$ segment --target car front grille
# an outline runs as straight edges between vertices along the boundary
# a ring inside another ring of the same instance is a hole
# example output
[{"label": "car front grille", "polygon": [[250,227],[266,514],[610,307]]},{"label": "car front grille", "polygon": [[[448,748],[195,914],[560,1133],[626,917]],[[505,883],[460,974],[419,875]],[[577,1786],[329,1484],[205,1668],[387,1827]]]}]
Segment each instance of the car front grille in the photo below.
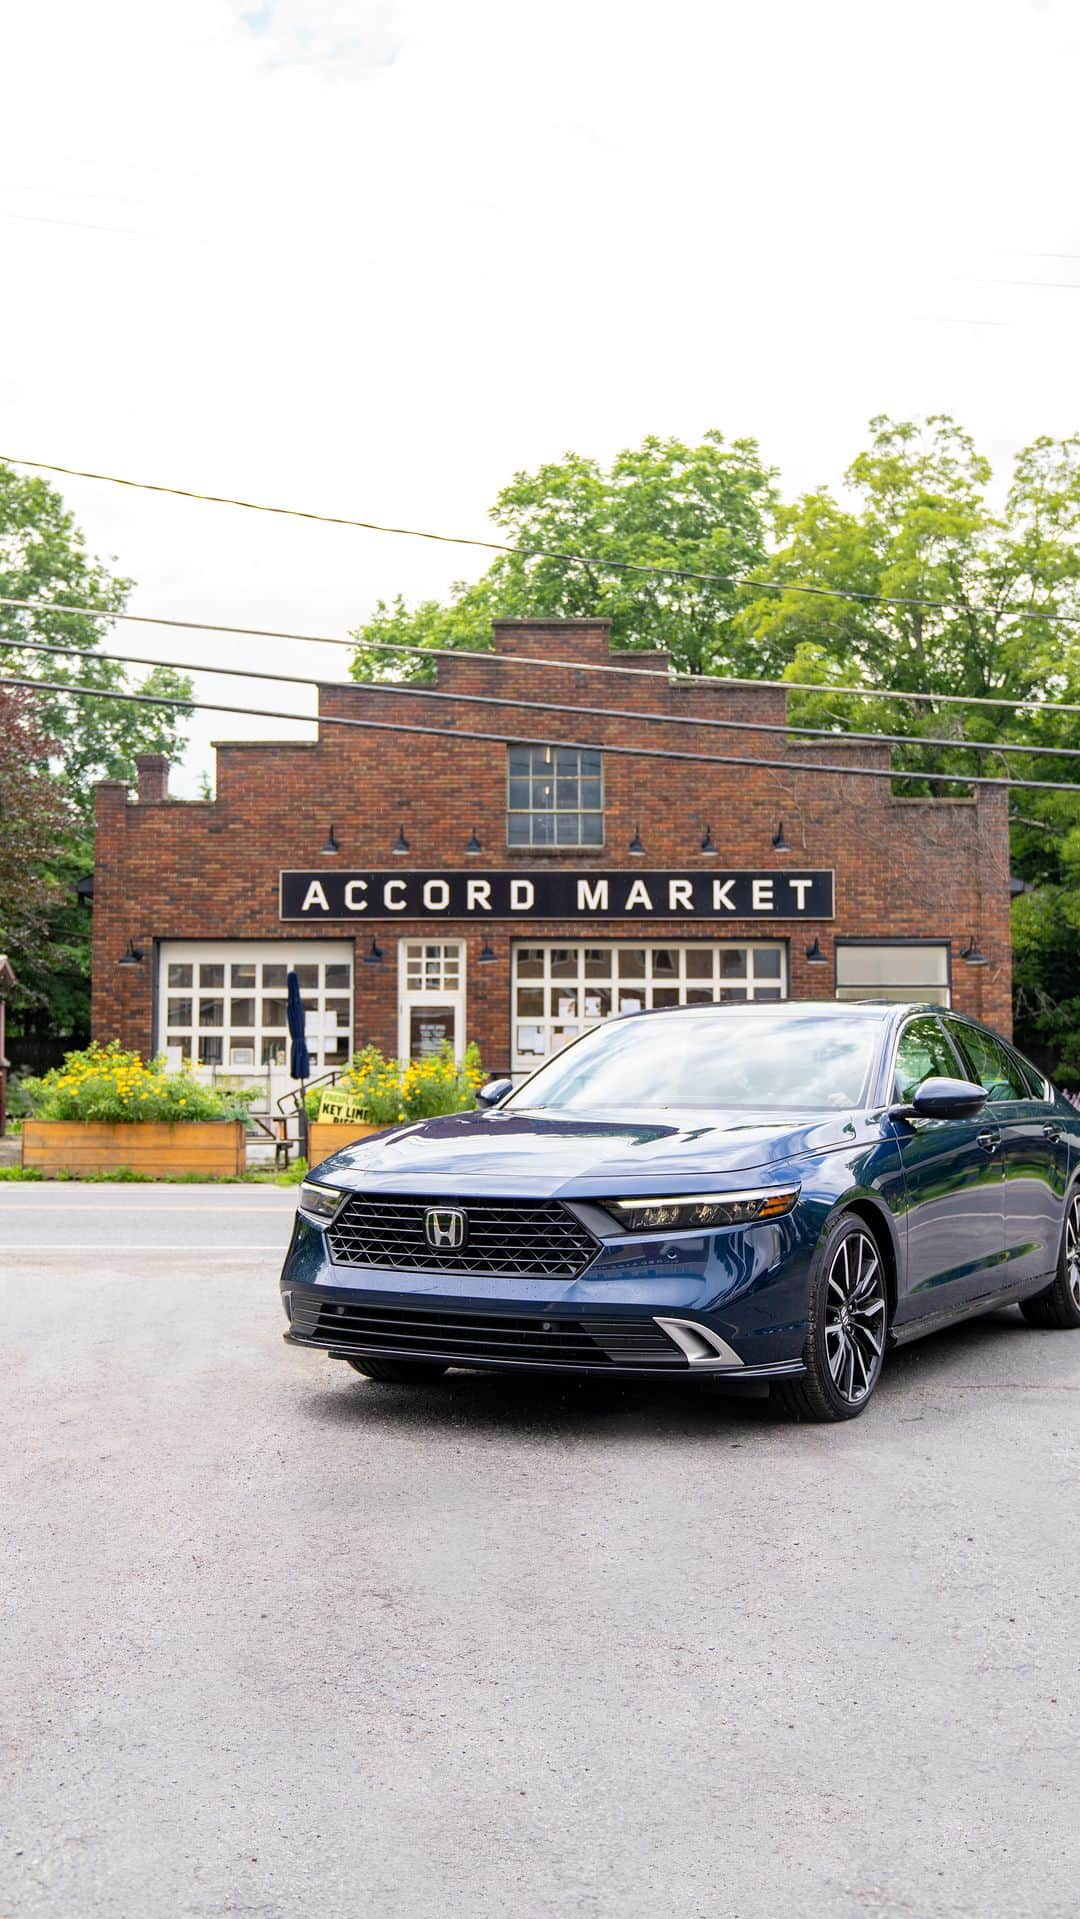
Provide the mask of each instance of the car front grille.
[{"label": "car front grille", "polygon": [[512,1276],[565,1281],[576,1280],[599,1252],[599,1243],[564,1205],[555,1201],[517,1201],[472,1199],[458,1203],[468,1222],[465,1246],[459,1251],[431,1249],[425,1236],[424,1215],[440,1202],[426,1198],[354,1195],[349,1199],[326,1232],[331,1256],[336,1264],[353,1267],[489,1276]]},{"label": "car front grille", "polygon": [[465,1365],[472,1361],[532,1363],[557,1367],[687,1369],[686,1356],[650,1318],[596,1318],[578,1319],[477,1313],[463,1314],[293,1296],[292,1331],[295,1336],[337,1351],[376,1354],[380,1352],[438,1358]]}]

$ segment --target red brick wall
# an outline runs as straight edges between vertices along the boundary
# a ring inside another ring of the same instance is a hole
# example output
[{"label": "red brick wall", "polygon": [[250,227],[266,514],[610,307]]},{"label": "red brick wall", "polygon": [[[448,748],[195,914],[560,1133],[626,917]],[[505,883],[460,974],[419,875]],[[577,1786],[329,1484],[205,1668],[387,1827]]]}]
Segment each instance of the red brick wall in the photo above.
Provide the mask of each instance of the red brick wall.
[{"label": "red brick wall", "polygon": [[[402,821],[412,850],[400,867],[460,867],[474,825],[484,848],[477,869],[562,864],[579,869],[627,868],[627,844],[639,826],[648,868],[836,868],[836,915],[834,923],[692,921],[606,923],[596,931],[607,939],[788,938],[792,997],[832,998],[834,938],[944,938],[953,946],[953,1003],[1007,1032],[1011,1028],[1007,806],[1005,789],[982,790],[977,801],[906,802],[892,797],[889,781],[777,768],[655,760],[609,753],[605,761],[606,848],[593,855],[505,847],[505,748],[453,737],[462,730],[761,758],[888,766],[888,749],[741,731],[738,721],[784,722],[786,697],[774,689],[666,682],[662,655],[610,655],[605,622],[496,623],[496,656],[463,654],[440,662],[438,690],[467,696],[459,704],[418,698],[387,687],[329,686],[320,689],[321,713],[436,727],[435,736],[324,727],[318,742],[220,745],[214,802],[128,801],[123,785],[107,781],[97,789],[93,1032],[146,1050],[152,1044],[152,967],[117,968],[128,938],[276,938],[285,931],[278,917],[278,869],[320,869],[327,826],[333,820],[343,867],[386,868]],[[492,1071],[509,1063],[510,937],[546,940],[568,933],[561,923],[439,925],[440,936],[468,941],[469,1030]],[[415,927],[387,928],[382,967],[356,967],[356,1035],[397,1050],[396,936]],[[506,655],[634,666],[633,677],[518,664]],[[357,937],[357,959],[371,935],[353,924],[287,928],[291,948],[307,937]],[[663,716],[666,725],[582,713],[582,707],[633,708]],[[968,968],[957,955],[972,933],[991,964]],[[807,966],[805,950],[817,932],[829,966]],[[792,854],[776,855],[770,841],[781,818]],[[498,956],[495,966],[475,965],[486,937]],[[699,850],[707,824],[718,850],[713,862]],[[566,704],[566,714],[535,712],[536,701]],[[510,707],[482,705],[481,693],[511,700]],[[723,730],[700,725],[703,717],[737,723]]]}]

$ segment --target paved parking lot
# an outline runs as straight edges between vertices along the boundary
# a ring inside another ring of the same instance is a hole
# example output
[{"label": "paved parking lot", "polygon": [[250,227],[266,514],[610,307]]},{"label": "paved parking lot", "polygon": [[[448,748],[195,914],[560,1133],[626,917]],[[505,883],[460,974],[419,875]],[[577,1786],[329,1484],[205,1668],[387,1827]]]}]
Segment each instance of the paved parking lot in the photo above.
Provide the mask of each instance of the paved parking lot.
[{"label": "paved parking lot", "polygon": [[464,1375],[425,1390],[367,1384],[338,1363],[283,1346],[275,1282],[294,1197],[277,1189],[10,1185],[0,1190],[5,1436],[0,1539],[0,1916],[10,1919],[148,1919],[245,1914],[271,1919],[505,1919],[776,1919],[777,1914],[1074,1919],[1078,1902],[1080,1336],[1032,1333],[1013,1310],[896,1355],[868,1416],[843,1429],[794,1428],[703,1389],[547,1383]]}]

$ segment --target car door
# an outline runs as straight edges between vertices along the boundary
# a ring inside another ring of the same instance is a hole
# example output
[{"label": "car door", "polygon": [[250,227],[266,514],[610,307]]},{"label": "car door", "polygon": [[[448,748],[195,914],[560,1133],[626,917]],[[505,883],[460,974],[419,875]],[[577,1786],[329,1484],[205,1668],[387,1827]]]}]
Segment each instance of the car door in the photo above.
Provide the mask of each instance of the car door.
[{"label": "car door", "polygon": [[1052,1274],[1056,1263],[1063,1221],[1069,1149],[1048,1087],[1038,1074],[985,1028],[951,1014],[944,1022],[964,1061],[968,1077],[988,1088],[987,1114],[1000,1129],[1005,1231],[1005,1259],[1000,1278],[1002,1288]]},{"label": "car door", "polygon": [[[917,1117],[894,1122],[905,1178],[907,1246],[907,1284],[897,1306],[896,1323],[955,1309],[999,1286],[1005,1239],[1000,1126],[980,1114],[971,1120],[945,1120]],[[898,1037],[895,1071],[895,1099],[906,1104],[927,1077],[971,1078],[935,1014],[918,1014],[905,1021]]]}]

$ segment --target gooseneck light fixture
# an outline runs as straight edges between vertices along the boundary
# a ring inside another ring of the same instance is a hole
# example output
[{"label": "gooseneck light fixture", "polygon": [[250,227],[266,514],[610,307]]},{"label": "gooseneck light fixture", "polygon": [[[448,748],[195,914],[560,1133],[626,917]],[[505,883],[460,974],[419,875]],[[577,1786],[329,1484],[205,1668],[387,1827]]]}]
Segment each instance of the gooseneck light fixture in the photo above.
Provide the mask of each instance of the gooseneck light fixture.
[{"label": "gooseneck light fixture", "polygon": [[643,856],[645,850],[640,835],[640,828],[636,824],[634,834],[629,844],[628,850],[631,855],[636,856]]},{"label": "gooseneck light fixture", "polygon": [[485,943],[478,957],[478,963],[485,964],[495,963],[497,956],[491,947],[489,941],[485,938]]},{"label": "gooseneck light fixture", "polygon": [[717,850],[712,837],[711,830],[711,826],[706,825],[704,836],[701,841],[700,849],[703,855],[715,856]]},{"label": "gooseneck light fixture", "polygon": [[780,820],[771,842],[773,849],[778,853],[790,853],[791,848],[786,839],[784,832],[783,820]]},{"label": "gooseneck light fixture", "polygon": [[383,953],[373,935],[369,951],[363,956],[362,964],[372,966],[381,964],[383,959]]},{"label": "gooseneck light fixture", "polygon": [[326,856],[334,855],[340,851],[340,845],[335,835],[333,823],[329,825],[326,839],[321,849],[321,855]]},{"label": "gooseneck light fixture", "polygon": [[978,947],[974,933],[972,933],[966,946],[960,950],[960,959],[970,966],[984,966],[989,963],[987,958]]},{"label": "gooseneck light fixture", "polygon": [[117,963],[121,967],[134,967],[141,966],[144,960],[144,950],[142,944],[138,944],[129,936],[126,950]]},{"label": "gooseneck light fixture", "polygon": [[407,855],[410,850],[410,844],[405,834],[403,822],[399,827],[398,835],[392,849],[393,855]]},{"label": "gooseneck light fixture", "polygon": [[482,846],[477,834],[476,828],[474,824],[469,842],[467,844],[465,850],[466,854],[470,856],[476,856],[482,853]]},{"label": "gooseneck light fixture", "polygon": [[811,945],[807,947],[805,956],[808,963],[818,965],[828,963],[827,955],[822,950],[819,939],[816,935]]}]

